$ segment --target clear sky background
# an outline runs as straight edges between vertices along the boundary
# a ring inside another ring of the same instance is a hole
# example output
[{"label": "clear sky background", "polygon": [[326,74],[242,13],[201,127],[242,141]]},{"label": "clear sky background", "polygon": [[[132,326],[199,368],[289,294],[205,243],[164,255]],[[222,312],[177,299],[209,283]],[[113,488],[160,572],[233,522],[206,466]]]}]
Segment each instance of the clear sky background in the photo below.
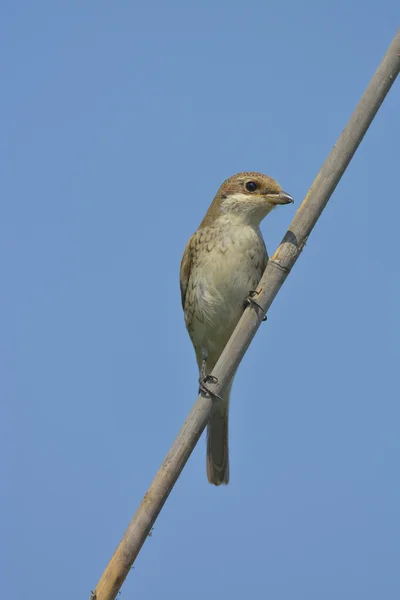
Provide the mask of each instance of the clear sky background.
[{"label": "clear sky background", "polygon": [[[398,1],[274,2],[258,1],[154,2],[2,2],[0,7],[1,129],[1,403],[0,598],[88,598],[197,396],[197,369],[180,306],[179,261],[188,238],[196,229],[222,180],[239,171],[256,169],[274,177],[297,201],[272,213],[262,227],[270,253],[274,251],[320,167],[346,123],[396,31],[400,12]],[[272,598],[276,600],[396,599],[400,597],[399,340],[400,335],[398,246],[400,214],[399,177],[400,89],[398,81],[386,100],[242,363],[233,389],[230,424],[231,484],[218,488],[208,485],[205,472],[205,440],[201,439],[162,512],[122,590],[121,598],[214,599]]]}]

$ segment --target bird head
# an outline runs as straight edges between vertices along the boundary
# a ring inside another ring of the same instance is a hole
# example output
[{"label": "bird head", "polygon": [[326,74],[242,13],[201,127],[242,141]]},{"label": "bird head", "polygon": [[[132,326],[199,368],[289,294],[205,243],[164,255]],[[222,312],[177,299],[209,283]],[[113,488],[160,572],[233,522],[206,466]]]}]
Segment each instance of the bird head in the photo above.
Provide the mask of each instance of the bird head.
[{"label": "bird head", "polygon": [[211,205],[201,226],[209,225],[217,219],[230,219],[252,225],[258,225],[269,212],[278,205],[292,203],[293,199],[290,195],[283,191],[280,185],[273,179],[263,174],[255,172],[244,172],[232,176],[221,185]]}]

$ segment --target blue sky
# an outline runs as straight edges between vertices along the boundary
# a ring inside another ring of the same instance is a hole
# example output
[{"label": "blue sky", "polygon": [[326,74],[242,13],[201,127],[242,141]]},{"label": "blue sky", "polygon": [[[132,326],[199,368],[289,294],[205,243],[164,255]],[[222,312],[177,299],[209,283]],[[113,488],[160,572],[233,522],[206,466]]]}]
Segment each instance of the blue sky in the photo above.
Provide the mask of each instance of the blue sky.
[{"label": "blue sky", "polygon": [[[186,241],[196,229],[222,180],[241,170],[258,170],[275,177],[297,202],[269,215],[262,228],[270,253],[276,248],[319,168],[343,128],[397,29],[399,12],[398,2],[245,2],[35,2],[3,2],[0,8],[1,130],[1,329],[0,354],[2,367],[0,429],[1,473],[0,526],[1,598],[88,598],[197,395],[197,374],[193,350],[184,327],[179,290],[179,263]],[[230,424],[231,484],[217,489],[206,482],[204,437],[199,443],[173,491],[122,590],[121,598],[222,599],[262,598],[312,600],[398,598],[400,549],[399,406],[398,400],[400,287],[398,273],[400,90],[398,81],[388,96],[242,363],[233,388]]]}]

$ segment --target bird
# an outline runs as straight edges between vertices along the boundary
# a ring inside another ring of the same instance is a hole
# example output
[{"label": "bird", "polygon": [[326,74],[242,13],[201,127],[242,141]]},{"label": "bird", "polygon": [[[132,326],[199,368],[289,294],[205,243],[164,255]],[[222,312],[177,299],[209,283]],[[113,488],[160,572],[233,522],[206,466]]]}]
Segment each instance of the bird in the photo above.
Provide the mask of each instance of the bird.
[{"label": "bird", "polygon": [[[185,248],[180,265],[180,290],[185,323],[194,348],[199,370],[200,392],[213,396],[206,383],[212,380],[210,375],[243,312],[245,306],[250,303],[260,308],[254,300],[254,292],[267,265],[268,257],[266,246],[259,227],[262,220],[275,207],[293,202],[293,198],[272,178],[257,172],[241,172],[230,177],[222,183],[197,230],[190,238]],[[233,377],[222,398],[215,398],[207,426],[207,443],[206,466],[208,481],[217,486],[229,483],[228,416]]]}]

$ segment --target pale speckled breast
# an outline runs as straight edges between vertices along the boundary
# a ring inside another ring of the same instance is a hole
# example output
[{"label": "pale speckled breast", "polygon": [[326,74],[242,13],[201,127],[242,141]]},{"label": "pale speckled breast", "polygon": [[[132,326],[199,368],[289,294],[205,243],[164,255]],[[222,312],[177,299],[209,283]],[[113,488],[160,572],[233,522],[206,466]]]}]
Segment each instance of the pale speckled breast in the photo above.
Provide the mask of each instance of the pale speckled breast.
[{"label": "pale speckled breast", "polygon": [[251,290],[257,286],[265,267],[267,256],[265,245],[260,230],[250,226],[223,228],[213,227],[200,229],[193,237],[191,242],[192,262],[185,303],[185,317],[187,326],[198,356],[203,346],[209,355],[209,364],[216,361],[234,329],[243,312],[245,299]]}]

